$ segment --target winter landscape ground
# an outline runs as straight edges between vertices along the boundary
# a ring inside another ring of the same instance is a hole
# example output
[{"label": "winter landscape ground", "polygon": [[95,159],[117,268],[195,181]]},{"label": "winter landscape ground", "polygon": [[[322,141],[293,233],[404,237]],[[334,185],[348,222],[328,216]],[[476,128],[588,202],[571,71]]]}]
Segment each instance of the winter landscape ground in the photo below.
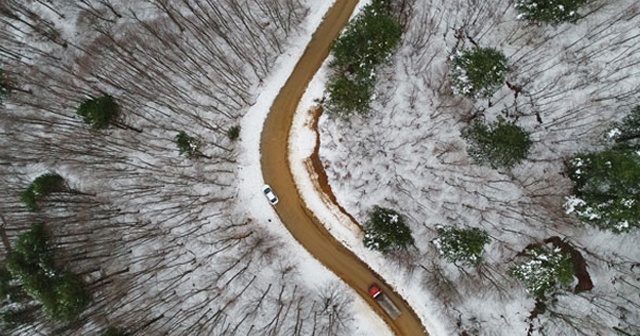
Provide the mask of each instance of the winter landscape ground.
[{"label": "winter landscape ground", "polygon": [[[0,175],[4,191],[0,205],[1,308],[0,334],[14,335],[390,335],[382,320],[348,287],[296,243],[260,192],[259,142],[262,123],[273,101],[332,1],[274,0],[141,0],[7,1],[0,3],[1,156]],[[606,149],[612,123],[621,120],[640,104],[640,5],[632,0],[592,1],[580,8],[578,21],[551,25],[535,24],[518,15],[513,1],[399,0],[403,30],[398,47],[378,70],[369,114],[344,118],[325,112],[318,123],[321,161],[336,199],[356,223],[318,192],[306,163],[316,143],[311,110],[326,96],[325,87],[331,75],[330,58],[312,82],[299,107],[290,144],[292,168],[301,195],[334,236],[387,280],[418,313],[430,335],[640,335],[640,255],[637,230],[615,233],[586,224],[567,211],[574,191],[566,169],[573,154]],[[475,120],[493,121],[500,116],[530,132],[532,148],[526,159],[508,170],[475,163],[461,134]],[[464,97],[452,88],[451,57],[456,50],[492,47],[504,52],[510,68],[503,84],[489,97]],[[531,246],[547,244],[566,248],[576,271],[569,284],[555,287],[544,299],[532,296],[508,271]],[[374,205],[394,209],[404,216],[416,242],[410,248],[385,254],[363,247],[363,228]],[[445,260],[436,244],[441,224],[480,229],[488,233],[482,261],[474,267]],[[118,107],[105,127],[78,112],[114,100]],[[371,2],[361,1],[359,11]]]}]

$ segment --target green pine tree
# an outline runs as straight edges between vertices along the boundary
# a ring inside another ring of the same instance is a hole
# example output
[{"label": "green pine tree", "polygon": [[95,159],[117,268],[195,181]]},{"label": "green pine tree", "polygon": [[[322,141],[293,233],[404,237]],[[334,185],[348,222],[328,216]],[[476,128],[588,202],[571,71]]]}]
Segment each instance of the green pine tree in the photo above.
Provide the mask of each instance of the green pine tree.
[{"label": "green pine tree", "polygon": [[568,212],[573,212],[581,219],[600,228],[619,233],[629,231],[640,226],[640,156],[635,150],[621,150],[611,149],[598,152],[585,154],[578,154],[569,161],[568,170],[569,177],[573,182],[575,196],[570,198],[566,205]]},{"label": "green pine tree", "polygon": [[0,267],[0,301],[10,296],[12,291],[13,291],[13,287],[11,283],[12,279],[10,274],[6,269],[5,267]]},{"label": "green pine tree", "polygon": [[29,211],[37,211],[38,208],[36,200],[36,196],[31,187],[28,187],[26,190],[21,193],[20,198],[21,201]]},{"label": "green pine tree", "polygon": [[468,266],[476,266],[480,264],[483,258],[484,247],[490,240],[487,232],[476,228],[462,229],[452,226],[442,226],[437,228],[438,236],[433,242],[439,250],[441,256],[453,263],[459,262]]},{"label": "green pine tree", "polygon": [[369,215],[369,219],[364,228],[365,234],[363,241],[365,246],[373,250],[379,251],[385,254],[395,250],[405,249],[414,243],[410,228],[405,224],[405,220],[403,216],[394,210],[375,206],[373,210]]},{"label": "green pine tree", "polygon": [[18,240],[15,245],[13,252],[7,259],[7,269],[11,274],[12,278],[17,280],[21,284],[24,291],[35,299],[40,301],[42,294],[50,290],[51,286],[51,277],[56,275],[52,250],[48,242],[49,238],[43,223],[37,223],[32,225],[31,230],[19,236]]},{"label": "green pine tree", "polygon": [[59,321],[70,321],[79,316],[86,307],[90,301],[90,297],[84,288],[84,285],[78,276],[69,272],[63,272],[54,278],[52,290],[54,294],[54,300],[51,306],[47,305],[43,301],[43,307],[48,316]]},{"label": "green pine tree", "polygon": [[463,95],[474,99],[491,97],[503,84],[506,76],[509,71],[507,59],[503,53],[493,48],[474,48],[466,50],[456,50],[451,57],[451,65],[450,76],[452,83],[452,87],[454,94]]},{"label": "green pine tree", "polygon": [[184,131],[180,131],[175,138],[176,144],[179,150],[180,154],[184,154],[186,156],[190,158],[202,157],[211,159],[211,157],[206,155],[200,151],[200,141],[194,137],[187,135]]},{"label": "green pine tree", "polygon": [[49,236],[43,223],[34,223],[30,230],[20,235],[13,249],[13,253],[7,258],[7,268],[11,273],[14,278],[20,278],[34,271],[42,269],[49,271],[53,269],[53,255],[51,247],[49,245]]},{"label": "green pine tree", "polygon": [[466,141],[468,146],[467,151],[477,164],[487,164],[496,169],[501,168],[509,169],[526,159],[530,151],[532,144],[528,133],[518,126],[511,122],[506,121],[503,117],[499,117],[497,121],[489,124],[476,120],[468,127],[462,131],[461,135]]},{"label": "green pine tree", "polygon": [[36,203],[37,199],[54,192],[61,192],[67,190],[65,179],[57,173],[46,173],[39,176],[35,179],[32,182],[21,195],[21,201],[29,211],[36,211],[38,208]]},{"label": "green pine tree", "polygon": [[77,108],[77,113],[83,120],[87,124],[92,128],[97,130],[104,129],[115,122],[120,113],[120,109],[113,97],[107,94],[100,97],[86,100]]},{"label": "green pine tree", "polygon": [[515,4],[516,10],[521,14],[517,17],[532,21],[542,23],[557,24],[565,22],[576,22],[580,17],[578,11],[581,7],[589,2],[589,0],[517,0]]},{"label": "green pine tree", "polygon": [[55,320],[62,321],[69,321],[75,319],[85,308],[90,300],[89,294],[85,291],[84,286],[79,277],[72,273],[58,269],[54,263],[54,254],[49,242],[49,237],[43,223],[37,223],[32,226],[31,230],[19,236],[12,253],[8,257],[6,266],[13,279],[22,286],[23,290],[33,299],[40,303],[46,315]]},{"label": "green pine tree", "polygon": [[230,127],[227,131],[227,135],[230,140],[233,141],[237,140],[239,138],[241,129],[240,126],[236,126],[238,125]]},{"label": "green pine tree", "polygon": [[376,79],[375,74],[376,68],[388,60],[400,40],[401,32],[401,25],[399,21],[391,12],[391,6],[388,0],[374,0],[364,8],[346,28],[344,33],[337,39],[332,48],[333,60],[329,66],[336,72],[330,77],[327,87],[328,97],[324,105],[325,111],[345,117],[355,114],[366,114],[369,110],[369,105]]},{"label": "green pine tree", "polygon": [[399,21],[392,16],[385,1],[375,0],[365,7],[346,28],[344,33],[338,38],[332,48],[333,59],[331,66],[350,73],[354,73],[361,77],[369,77],[371,73],[378,65],[382,64],[395,49],[400,39],[401,33],[401,26]]},{"label": "green pine tree", "polygon": [[53,192],[63,192],[66,188],[66,183],[63,177],[56,173],[46,173],[41,175],[34,179],[30,186],[36,196],[43,196]]},{"label": "green pine tree", "polygon": [[3,302],[7,304],[14,304],[23,303],[27,297],[20,285],[18,281],[15,280],[5,266],[1,266],[0,269],[0,302]]},{"label": "green pine tree", "polygon": [[328,99],[325,104],[325,109],[330,112],[341,116],[347,118],[353,114],[358,114],[363,115],[367,114],[370,108],[370,102],[373,89],[373,84],[371,80],[367,79],[354,78],[354,76],[348,76],[343,73],[336,73],[330,79],[327,86]]},{"label": "green pine tree", "polygon": [[566,286],[570,285],[574,278],[573,267],[570,254],[562,252],[559,248],[547,245],[540,245],[530,249],[527,249],[517,262],[509,270],[509,274],[524,284],[526,290],[529,294],[539,298],[543,298],[548,294],[560,286]]},{"label": "green pine tree", "polygon": [[199,145],[197,139],[188,135],[184,131],[180,131],[175,138],[176,144],[179,150],[180,154],[183,154],[191,158],[199,155],[198,147]]}]

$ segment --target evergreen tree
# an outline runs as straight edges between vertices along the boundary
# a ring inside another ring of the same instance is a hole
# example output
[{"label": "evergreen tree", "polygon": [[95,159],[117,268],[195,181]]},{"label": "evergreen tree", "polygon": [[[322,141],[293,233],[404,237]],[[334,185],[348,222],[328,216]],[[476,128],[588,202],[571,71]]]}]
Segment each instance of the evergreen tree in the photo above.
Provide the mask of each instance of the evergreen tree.
[{"label": "evergreen tree", "polygon": [[468,127],[462,131],[461,135],[466,141],[468,146],[467,151],[477,164],[488,164],[495,169],[500,168],[510,169],[528,157],[532,143],[528,133],[513,123],[507,121],[500,116],[497,121],[488,125],[481,121],[476,120]]},{"label": "evergreen tree", "polygon": [[48,235],[42,223],[33,224],[31,230],[21,235],[16,243],[13,253],[7,258],[7,268],[11,274],[11,276],[21,284],[24,291],[30,296],[40,302],[51,289],[51,278],[56,276],[57,272],[54,267],[53,254],[48,242]]},{"label": "evergreen tree", "polygon": [[53,254],[48,242],[49,238],[43,223],[34,223],[30,230],[20,235],[14,247],[13,253],[7,259],[7,268],[14,278],[21,280],[40,270],[49,272],[53,272]]},{"label": "evergreen tree", "polygon": [[475,48],[468,50],[456,50],[451,57],[451,67],[450,74],[454,94],[463,95],[474,99],[491,97],[503,84],[506,76],[509,71],[507,59],[503,53],[493,48]]},{"label": "evergreen tree", "polygon": [[354,73],[363,78],[369,77],[376,66],[383,63],[393,51],[400,40],[401,32],[400,22],[392,16],[388,9],[387,1],[375,0],[364,8],[348,26],[332,47],[332,52],[334,59],[331,66],[350,73]]},{"label": "evergreen tree", "polygon": [[404,216],[391,209],[375,206],[373,210],[369,215],[369,219],[364,228],[365,234],[363,241],[365,246],[373,250],[379,251],[385,254],[394,250],[405,249],[414,243],[410,228],[405,223]]},{"label": "evergreen tree", "polygon": [[516,0],[515,7],[518,12],[520,12],[518,18],[522,18],[530,21],[537,22],[555,24],[566,22],[575,22],[581,17],[577,12],[579,8],[588,3],[590,0]]},{"label": "evergreen tree", "polygon": [[336,72],[331,76],[327,86],[328,98],[324,105],[325,111],[347,117],[355,113],[364,114],[369,111],[369,106],[375,82],[375,69],[381,64],[387,61],[399,42],[401,34],[401,26],[399,21],[391,12],[391,3],[386,0],[374,0],[364,8],[346,28],[344,33],[337,39],[332,48],[333,60],[330,65]]},{"label": "evergreen tree", "polygon": [[330,97],[324,105],[327,110],[344,117],[348,117],[354,113],[364,115],[370,110],[370,101],[373,90],[373,84],[371,80],[367,79],[362,80],[353,76],[348,76],[343,73],[336,73],[330,79],[327,85],[327,91]]},{"label": "evergreen tree", "polygon": [[640,105],[639,105],[632,109],[631,113],[624,118],[619,122],[614,124],[612,128],[608,133],[608,137],[615,142],[615,147],[619,149],[640,149]]},{"label": "evergreen tree", "polygon": [[33,192],[37,196],[43,196],[53,192],[61,192],[66,189],[66,185],[65,181],[63,177],[56,173],[46,173],[41,175],[34,179],[30,186]]},{"label": "evergreen tree", "polygon": [[69,321],[75,319],[83,311],[90,301],[90,297],[84,288],[84,285],[77,275],[69,272],[63,272],[55,277],[53,283],[53,288],[54,298],[53,302],[43,302],[43,307],[46,314],[52,318],[59,321]]},{"label": "evergreen tree", "polygon": [[26,206],[29,211],[37,211],[37,204],[36,202],[38,198],[45,196],[53,192],[61,192],[66,190],[66,183],[63,177],[56,173],[46,173],[39,176],[35,179],[32,182],[25,191],[21,194],[21,201]]},{"label": "evergreen tree", "polygon": [[83,121],[94,129],[98,130],[107,128],[111,124],[119,117],[120,110],[118,105],[112,96],[108,95],[104,95],[100,97],[84,101],[77,109],[77,114],[82,117]]},{"label": "evergreen tree", "polygon": [[38,209],[35,195],[31,189],[27,188],[26,190],[21,193],[21,201],[29,211],[35,211]]},{"label": "evergreen tree", "polygon": [[453,263],[460,262],[465,265],[470,266],[476,266],[481,264],[484,247],[490,240],[487,232],[477,228],[465,229],[460,229],[453,226],[442,226],[437,228],[439,237],[432,241],[439,250],[441,256]]},{"label": "evergreen tree", "polygon": [[566,205],[570,213],[574,212],[581,219],[600,228],[610,230],[617,233],[629,231],[640,226],[640,154],[632,150],[618,150],[612,149],[593,153],[577,155],[569,161],[568,170],[569,177],[573,182],[575,196],[570,197]]},{"label": "evergreen tree", "polygon": [[574,278],[573,266],[570,255],[561,251],[560,248],[547,245],[539,245],[525,251],[518,262],[509,269],[509,274],[524,284],[527,292],[531,295],[539,298],[543,298],[558,286],[566,286],[570,285]]},{"label": "evergreen tree", "polygon": [[240,130],[241,130],[240,126],[232,126],[227,132],[227,134],[228,138],[232,141],[234,141],[238,139],[240,135]]},{"label": "evergreen tree", "polygon": [[194,138],[188,135],[184,131],[180,131],[175,138],[176,143],[180,153],[185,155],[191,158],[196,156],[199,154],[198,147],[199,146],[198,141]]},{"label": "evergreen tree", "polygon": [[39,223],[33,225],[31,230],[21,235],[16,243],[13,252],[7,259],[7,266],[12,278],[21,284],[22,288],[28,295],[41,304],[46,315],[53,319],[61,321],[69,321],[77,317],[84,309],[89,302],[90,298],[81,281],[75,274],[57,269],[54,264],[54,255],[48,241],[49,237],[43,224]]}]

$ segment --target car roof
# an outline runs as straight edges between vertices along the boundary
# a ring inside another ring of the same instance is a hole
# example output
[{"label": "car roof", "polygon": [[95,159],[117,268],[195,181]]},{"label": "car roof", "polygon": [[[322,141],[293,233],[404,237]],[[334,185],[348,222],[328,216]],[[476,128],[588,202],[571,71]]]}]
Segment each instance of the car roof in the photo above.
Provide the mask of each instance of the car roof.
[{"label": "car roof", "polygon": [[374,283],[369,287],[368,291],[370,295],[374,295],[379,292],[381,292],[381,291],[377,284]]}]

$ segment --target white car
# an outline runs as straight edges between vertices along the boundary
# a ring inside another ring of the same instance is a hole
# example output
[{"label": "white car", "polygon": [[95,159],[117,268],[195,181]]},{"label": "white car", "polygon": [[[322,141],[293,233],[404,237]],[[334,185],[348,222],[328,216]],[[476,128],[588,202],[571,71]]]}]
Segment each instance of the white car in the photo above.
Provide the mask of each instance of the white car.
[{"label": "white car", "polygon": [[269,185],[265,184],[262,189],[264,194],[268,200],[272,205],[276,205],[277,204],[279,200],[278,198],[272,189]]}]

